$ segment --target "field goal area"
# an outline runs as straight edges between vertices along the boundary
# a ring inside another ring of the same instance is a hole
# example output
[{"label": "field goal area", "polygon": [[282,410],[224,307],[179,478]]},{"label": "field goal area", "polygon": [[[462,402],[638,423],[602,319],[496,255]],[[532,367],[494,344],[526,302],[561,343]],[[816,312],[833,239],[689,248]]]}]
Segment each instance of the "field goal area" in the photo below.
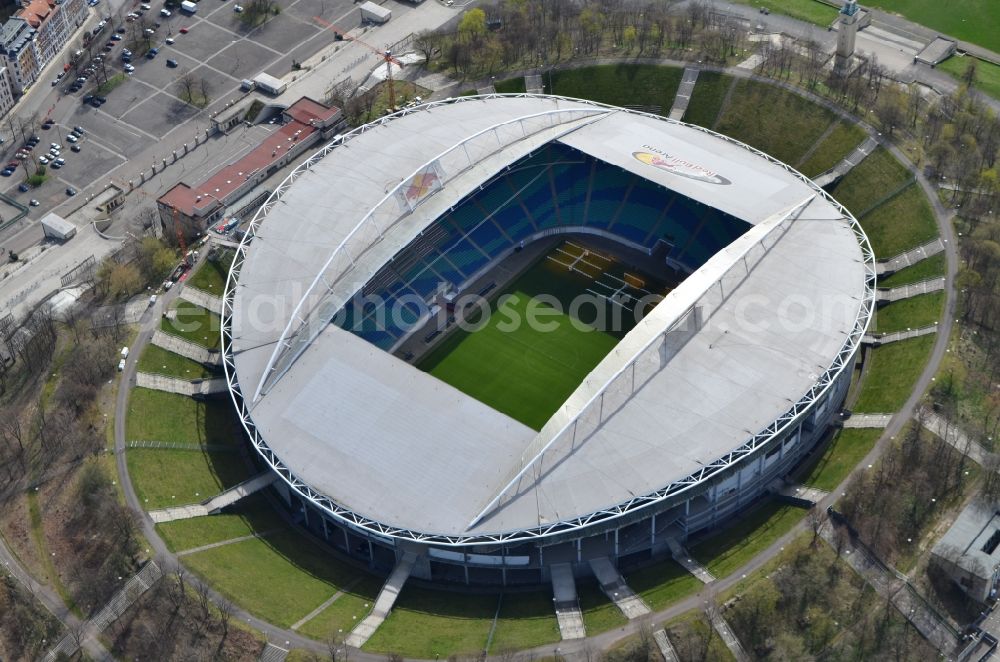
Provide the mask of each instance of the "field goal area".
[{"label": "field goal area", "polygon": [[586,292],[611,304],[633,312],[636,307],[642,305],[641,315],[645,315],[657,303],[663,299],[662,287],[655,293],[647,289],[649,277],[620,267],[615,258],[571,241],[566,241],[546,256],[546,260],[591,280],[591,284],[585,288]]},{"label": "field goal area", "polygon": [[[668,288],[666,284],[626,266],[614,256],[572,241],[564,241],[544,252],[510,282],[498,288],[483,323],[474,329],[452,328],[446,337],[416,363],[417,367],[499,411],[535,429],[540,429],[587,375],[638,322],[637,308],[647,313]],[[529,323],[533,310],[546,309],[541,325]],[[579,306],[573,306],[582,297],[588,301]]]}]

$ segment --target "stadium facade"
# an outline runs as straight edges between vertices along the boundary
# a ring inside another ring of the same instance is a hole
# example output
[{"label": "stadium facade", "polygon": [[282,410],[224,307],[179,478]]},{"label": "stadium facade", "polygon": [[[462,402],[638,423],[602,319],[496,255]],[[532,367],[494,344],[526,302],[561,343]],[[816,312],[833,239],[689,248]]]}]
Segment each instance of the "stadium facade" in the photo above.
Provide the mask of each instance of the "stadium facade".
[{"label": "stadium facade", "polygon": [[[753,148],[702,128],[594,102],[540,95],[495,95],[446,100],[406,110],[340,136],[297,168],[262,207],[237,253],[224,298],[223,335],[224,364],[234,402],[261,460],[281,477],[275,484],[287,504],[318,537],[378,568],[390,568],[404,552],[420,552],[413,574],[424,579],[487,584],[529,584],[546,581],[550,564],[570,562],[583,573],[590,558],[607,557],[622,566],[666,552],[669,538],[679,541],[721,523],[769,491],[813,450],[844,401],[856,355],[874,310],[875,263],[866,236],[850,213],[804,176]],[[526,245],[559,235],[597,236],[688,276],[613,348],[540,430],[534,430],[415,368],[398,349],[433,313],[443,291],[461,294]],[[382,317],[361,297],[394,312]]]}]

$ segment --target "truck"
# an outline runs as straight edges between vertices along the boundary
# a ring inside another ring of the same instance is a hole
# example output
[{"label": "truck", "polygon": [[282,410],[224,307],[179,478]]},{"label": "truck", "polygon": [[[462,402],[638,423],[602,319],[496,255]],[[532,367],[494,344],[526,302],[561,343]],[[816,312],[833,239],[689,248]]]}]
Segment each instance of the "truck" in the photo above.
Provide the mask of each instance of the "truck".
[{"label": "truck", "polygon": [[180,7],[181,11],[185,12],[189,14],[194,14],[197,10],[197,5],[189,0],[185,0],[181,2]]},{"label": "truck", "polygon": [[382,24],[386,23],[391,17],[391,10],[381,6],[369,0],[360,5],[361,19],[363,23]]},{"label": "truck", "polygon": [[57,214],[51,212],[41,219],[41,224],[43,231],[44,237],[61,241],[67,241],[77,234],[77,227]]},{"label": "truck", "polygon": [[248,92],[252,92],[256,88],[256,84],[253,80],[247,79],[243,79],[241,82],[241,90]]},{"label": "truck", "polygon": [[265,73],[259,73],[253,80],[257,88],[269,94],[277,96],[281,94],[287,89],[287,84],[282,80],[269,75]]}]

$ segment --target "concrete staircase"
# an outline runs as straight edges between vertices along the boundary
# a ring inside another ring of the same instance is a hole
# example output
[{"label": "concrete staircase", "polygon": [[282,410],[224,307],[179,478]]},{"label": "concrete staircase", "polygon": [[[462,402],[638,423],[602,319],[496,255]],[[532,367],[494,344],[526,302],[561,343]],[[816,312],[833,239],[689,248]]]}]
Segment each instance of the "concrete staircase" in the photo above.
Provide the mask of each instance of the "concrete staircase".
[{"label": "concrete staircase", "polygon": [[222,300],[221,296],[214,295],[199,289],[188,286],[184,286],[180,292],[179,297],[183,299],[217,314],[221,314],[222,308]]},{"label": "concrete staircase", "polygon": [[550,572],[554,598],[554,604],[562,640],[585,638],[586,634],[582,613],[580,609],[571,565],[567,563],[550,565]]},{"label": "concrete staircase", "polygon": [[138,372],[136,376],[136,385],[141,387],[194,397],[224,392],[228,389],[225,378],[198,379],[189,381],[174,377],[164,375],[142,372]]},{"label": "concrete staircase", "polygon": [[876,300],[880,303],[888,303],[925,294],[944,290],[946,282],[945,277],[936,277],[914,283],[901,286],[895,288],[879,289],[876,292]]},{"label": "concrete staircase", "polygon": [[857,414],[851,414],[848,418],[844,418],[841,422],[841,427],[858,429],[865,428],[885,428],[888,424],[894,414],[886,413],[861,413]]},{"label": "concrete staircase", "polygon": [[259,662],[283,662],[288,655],[289,651],[279,647],[269,641],[263,650],[259,658],[258,657]]},{"label": "concrete staircase", "polygon": [[709,614],[709,619],[713,628],[718,633],[737,662],[749,662],[750,658],[737,637],[721,614],[717,613]]},{"label": "concrete staircase", "polygon": [[413,552],[405,552],[386,581],[377,597],[370,613],[351,631],[346,640],[347,645],[357,648],[363,646],[387,617],[410,574],[418,556]]},{"label": "concrete staircase", "polygon": [[665,662],[681,662],[669,639],[665,630],[661,628],[653,633],[653,638]]},{"label": "concrete staircase", "polygon": [[895,332],[880,334],[868,334],[863,337],[862,342],[876,347],[887,344],[922,336],[936,333],[938,329],[937,324],[924,327]]},{"label": "concrete staircase", "polygon": [[216,513],[239,500],[268,486],[278,478],[275,473],[268,471],[260,474],[198,504],[192,504],[151,511],[148,514],[154,523],[160,523],[205,516]]},{"label": "concrete staircase", "polygon": [[667,543],[673,558],[693,575],[705,584],[711,583],[716,579],[706,568],[696,561],[688,551],[674,538],[667,538]]},{"label": "concrete staircase", "polygon": [[847,174],[870,154],[877,147],[878,143],[874,137],[870,136],[865,140],[846,157],[827,172],[821,174],[812,180],[819,186],[824,187],[838,180]]},{"label": "concrete staircase", "polygon": [[631,619],[650,613],[650,608],[642,599],[632,591],[608,557],[600,557],[590,560],[590,565],[603,591],[618,607],[626,618]]},{"label": "concrete staircase", "polygon": [[682,80],[679,86],[671,109],[669,114],[669,118],[675,120],[681,120],[685,113],[694,90],[699,74],[699,70],[692,67],[686,67],[684,70]]},{"label": "concrete staircase", "polygon": [[524,76],[525,82],[526,92],[532,94],[544,94],[544,87],[541,74],[533,74]]},{"label": "concrete staircase", "polygon": [[155,345],[205,365],[221,365],[221,352],[209,350],[201,346],[157,329],[153,335],[151,342]]},{"label": "concrete staircase", "polygon": [[942,239],[939,237],[928,243],[888,259],[876,262],[876,273],[879,275],[889,275],[914,264],[922,260],[944,251],[944,244]]}]

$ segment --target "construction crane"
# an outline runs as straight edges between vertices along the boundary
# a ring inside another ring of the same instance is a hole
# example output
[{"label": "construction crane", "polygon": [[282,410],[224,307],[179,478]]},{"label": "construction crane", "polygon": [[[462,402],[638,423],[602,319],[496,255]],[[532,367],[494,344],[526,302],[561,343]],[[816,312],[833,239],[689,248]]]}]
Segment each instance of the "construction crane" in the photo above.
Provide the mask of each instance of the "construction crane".
[{"label": "construction crane", "polygon": [[[187,243],[182,230],[179,215],[179,211],[176,206],[170,205],[173,223],[179,247],[181,251],[183,263],[187,266],[191,266],[191,259],[188,253]],[[145,197],[156,199],[156,196],[147,192],[140,188],[133,188],[132,190]],[[128,184],[111,177],[111,181],[119,185],[124,190],[128,190]]]},{"label": "construction crane", "polygon": [[395,65],[402,67],[402,62],[395,58],[390,50],[386,49],[379,49],[361,40],[351,36],[346,31],[318,16],[313,16],[314,20],[325,28],[333,31],[338,40],[345,39],[360,44],[382,58],[386,65],[386,79],[388,91],[388,99],[390,112],[397,110],[396,105],[394,79],[392,70],[392,66]]}]

